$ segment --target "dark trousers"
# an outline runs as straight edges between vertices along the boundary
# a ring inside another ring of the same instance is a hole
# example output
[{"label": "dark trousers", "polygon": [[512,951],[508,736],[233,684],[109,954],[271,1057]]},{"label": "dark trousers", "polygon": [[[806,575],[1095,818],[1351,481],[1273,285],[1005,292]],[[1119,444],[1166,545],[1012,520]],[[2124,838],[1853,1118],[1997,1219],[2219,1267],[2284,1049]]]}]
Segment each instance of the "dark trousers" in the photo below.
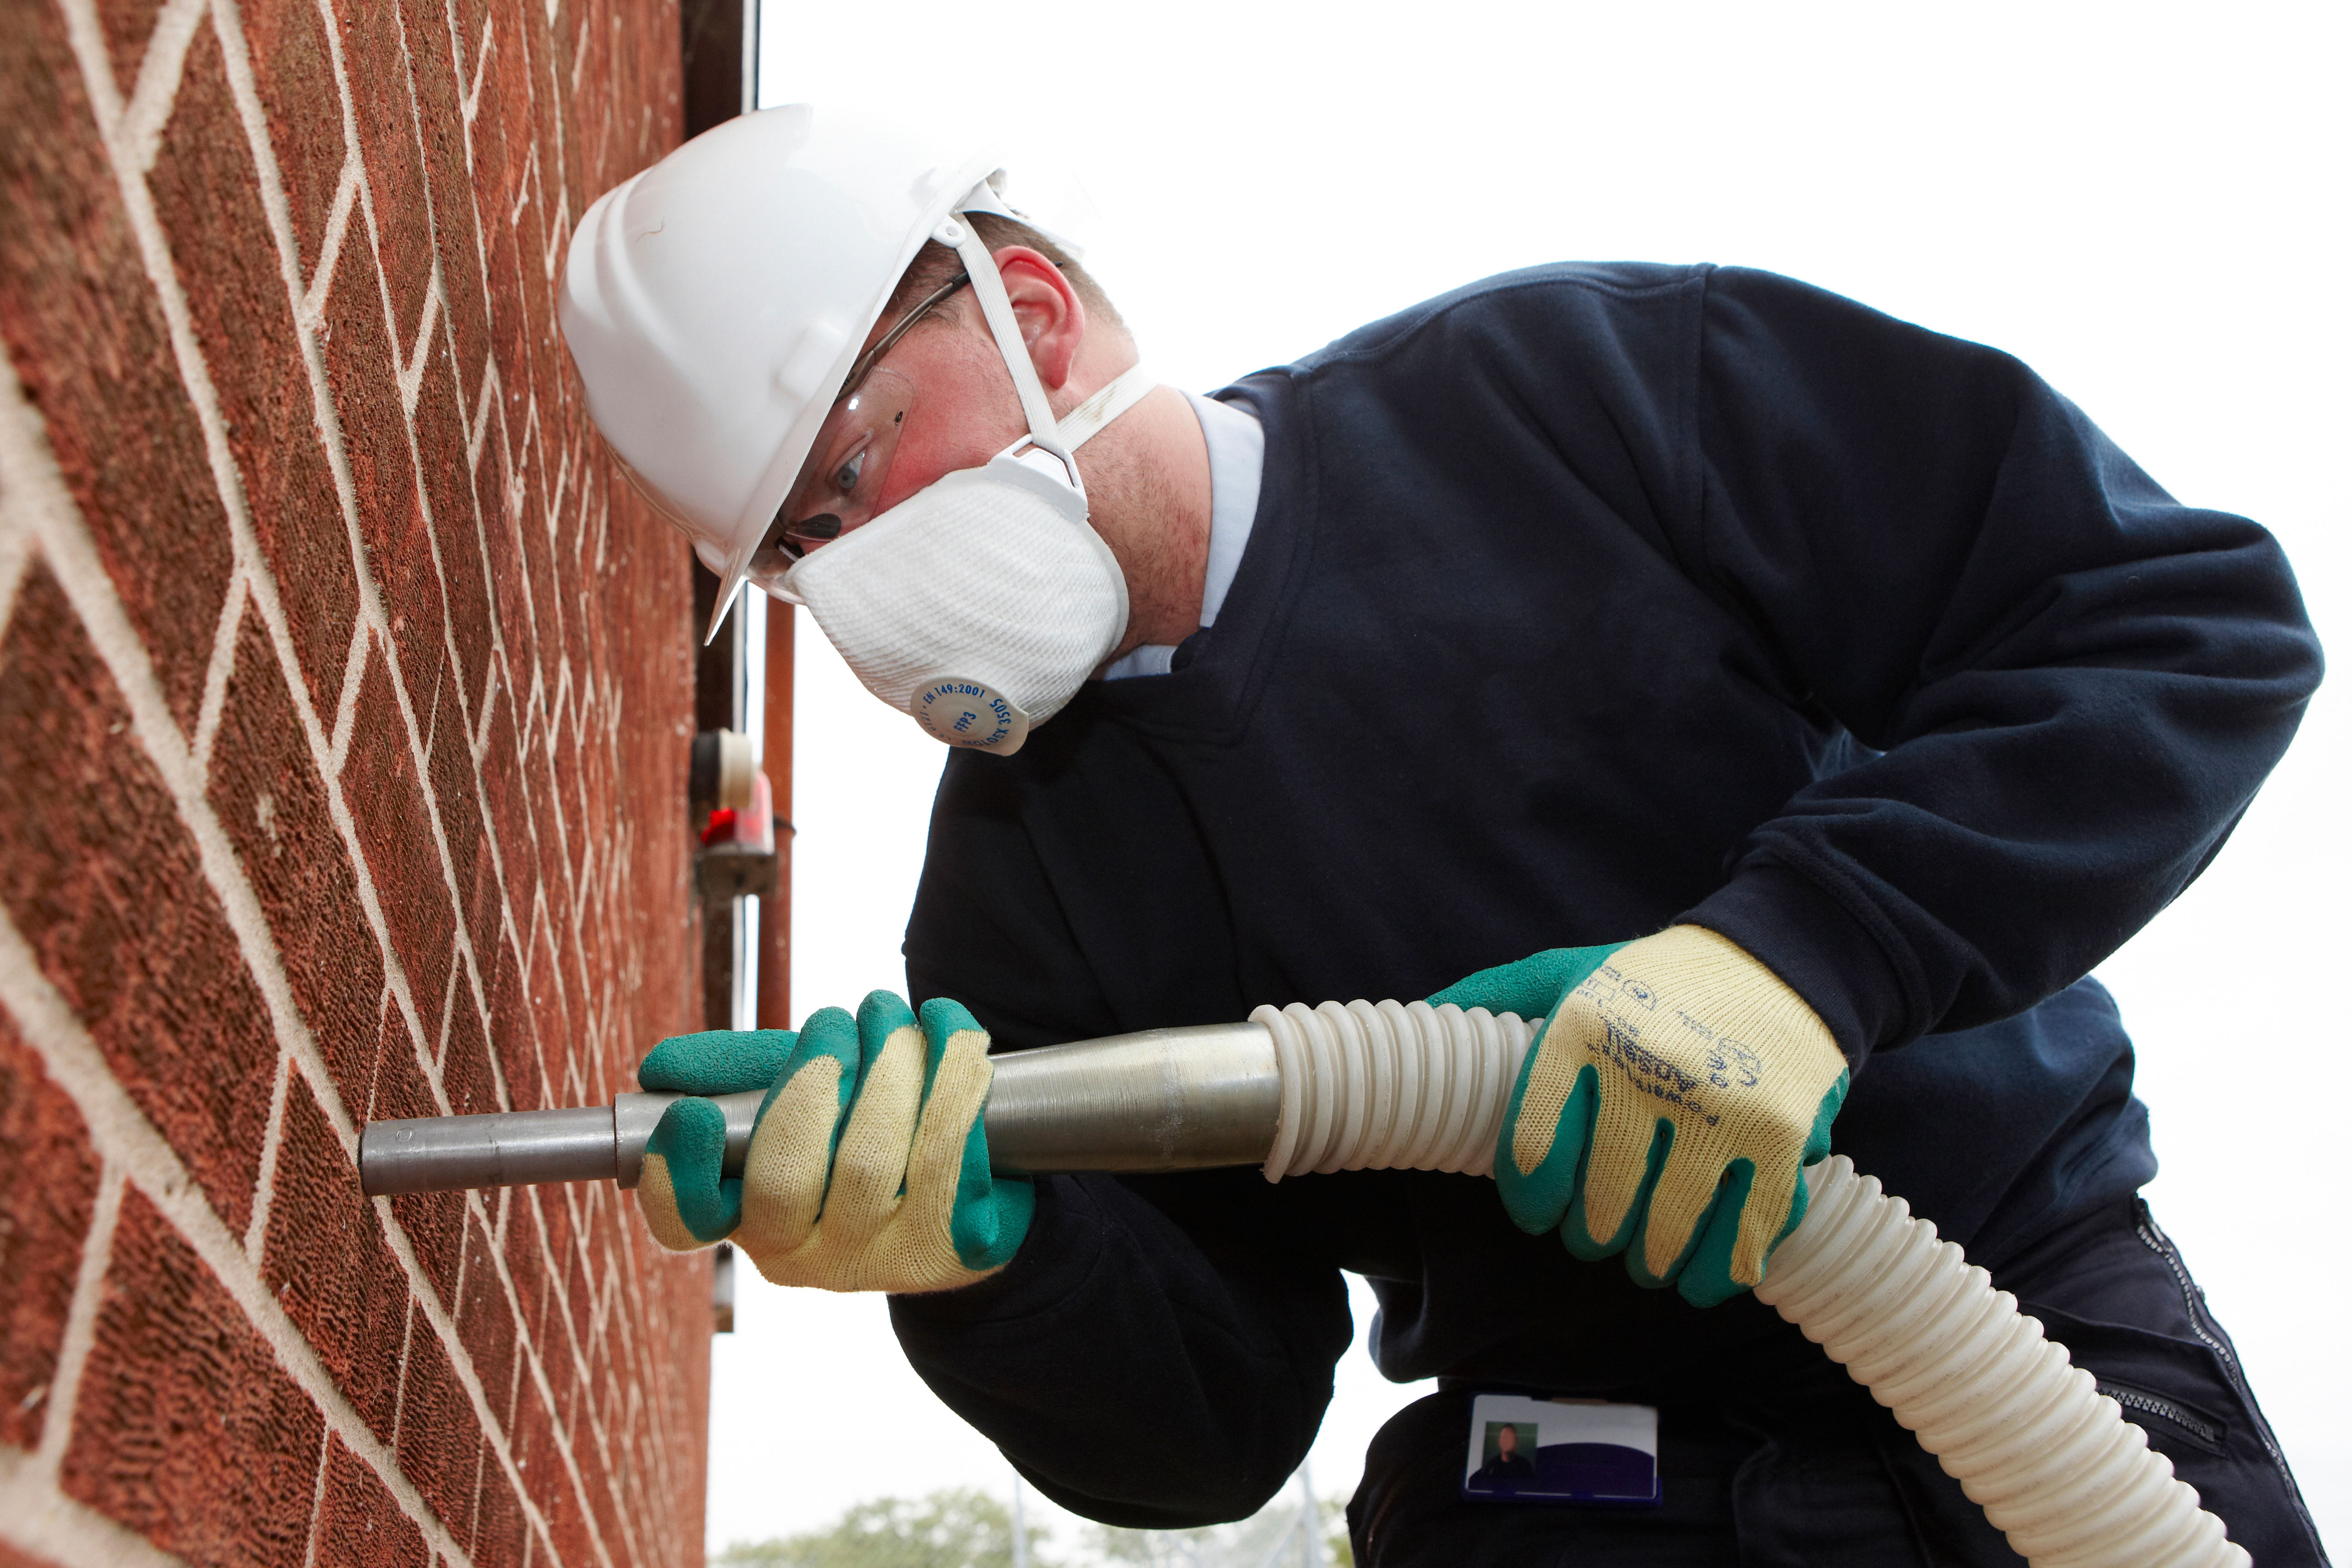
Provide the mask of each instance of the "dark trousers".
[{"label": "dark trousers", "polygon": [[[1464,1501],[1458,1491],[1473,1389],[1448,1387],[1400,1411],[1372,1441],[1363,1481],[1347,1510],[1357,1563],[1364,1568],[1433,1568],[1464,1564],[1704,1565],[1725,1568],[2014,1568],[2022,1562],[1930,1456],[1836,1365],[1800,1338],[1790,1354],[1764,1357],[1740,1387],[1697,1399],[1666,1389],[1612,1395],[1659,1405],[1663,1505],[1637,1511]],[[2112,1394],[2261,1568],[2326,1568],[2326,1558],[2288,1467],[2244,1379],[2235,1352],[2172,1245],[2137,1199],[2071,1225],[1995,1271],[1995,1279]]]}]

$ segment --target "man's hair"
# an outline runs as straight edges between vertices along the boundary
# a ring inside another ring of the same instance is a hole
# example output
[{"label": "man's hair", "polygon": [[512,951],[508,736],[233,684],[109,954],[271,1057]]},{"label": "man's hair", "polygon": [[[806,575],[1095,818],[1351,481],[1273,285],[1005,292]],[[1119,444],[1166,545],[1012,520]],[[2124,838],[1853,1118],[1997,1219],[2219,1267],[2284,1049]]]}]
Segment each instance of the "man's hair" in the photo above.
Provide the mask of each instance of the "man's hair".
[{"label": "man's hair", "polygon": [[[1123,319],[1096,279],[1061,247],[1030,226],[995,214],[971,213],[961,215],[991,251],[1015,245],[1027,247],[1042,254],[1062,272],[1083,305],[1090,322],[1105,322],[1123,332],[1126,329]],[[933,241],[926,241],[906,271],[884,309],[883,321],[895,321],[964,268],[956,251]],[[960,293],[952,303],[960,305],[965,296]]]}]

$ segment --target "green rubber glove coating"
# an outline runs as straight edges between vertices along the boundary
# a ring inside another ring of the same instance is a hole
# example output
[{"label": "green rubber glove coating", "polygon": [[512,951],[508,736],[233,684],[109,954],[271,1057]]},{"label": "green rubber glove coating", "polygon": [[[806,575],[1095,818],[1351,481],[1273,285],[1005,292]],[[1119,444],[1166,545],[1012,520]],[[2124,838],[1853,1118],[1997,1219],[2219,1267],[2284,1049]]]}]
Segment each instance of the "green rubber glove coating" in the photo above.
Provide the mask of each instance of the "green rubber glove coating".
[{"label": "green rubber glove coating", "polygon": [[[974,1270],[992,1269],[1010,1261],[1024,1239],[1034,1212],[1034,1186],[1027,1177],[996,1176],[992,1170],[986,1139],[984,1112],[971,1122],[964,1142],[956,1193],[950,1214],[950,1238],[960,1263]],[[981,1026],[962,1005],[945,998],[931,998],[921,1006],[920,1020],[927,1039],[926,1100],[949,1039],[959,1031],[981,1031]]]},{"label": "green rubber glove coating", "polygon": [[776,1079],[795,1045],[794,1032],[774,1030],[743,1031],[712,1030],[663,1039],[641,1062],[638,1071],[639,1085],[647,1091],[667,1091],[702,1096],[743,1092],[770,1086]]},{"label": "green rubber glove coating", "polygon": [[[660,1155],[667,1163],[681,1221],[697,1239],[712,1243],[731,1234],[741,1218],[740,1180],[722,1175],[726,1129],[723,1113],[706,1099],[689,1098],[667,1106],[648,1142],[647,1153]],[[794,1047],[795,1037],[791,1031],[707,1031],[666,1038],[646,1056],[637,1070],[640,1088],[696,1097],[750,1091],[771,1084]]]},{"label": "green rubber glove coating", "polygon": [[[1755,1169],[1751,1161],[1740,1157],[1730,1162],[1713,1203],[1695,1230],[1692,1247],[1682,1262],[1675,1282],[1679,1292],[1695,1306],[1706,1307],[1725,1302],[1747,1289],[1732,1281],[1729,1264],[1741,1216],[1752,1187]],[[1794,1207],[1797,1212],[1780,1234],[1784,1237],[1801,1215],[1807,1188],[1801,1180],[1797,1184]]]},{"label": "green rubber glove coating", "polygon": [[697,1239],[709,1244],[724,1238],[735,1230],[741,1215],[741,1181],[721,1175],[726,1139],[725,1116],[709,1099],[688,1098],[674,1102],[666,1109],[648,1142],[647,1155],[659,1155],[667,1163],[680,1221]]},{"label": "green rubber glove coating", "polygon": [[[1748,1289],[1733,1281],[1729,1268],[1731,1251],[1754,1174],[1754,1165],[1743,1158],[1730,1163],[1716,1200],[1696,1232],[1697,1239],[1675,1281],[1678,1291],[1696,1307],[1718,1305]],[[1851,1077],[1847,1073],[1823,1096],[1800,1163],[1807,1166],[1827,1158],[1832,1151],[1832,1125],[1850,1088]],[[1806,1214],[1810,1196],[1808,1183],[1800,1178],[1794,1189],[1788,1215],[1774,1242],[1775,1248],[1798,1228]]]},{"label": "green rubber glove coating", "polygon": [[1476,972],[1426,998],[1432,1006],[1452,1004],[1465,1010],[1482,1005],[1494,1015],[1510,1011],[1524,1019],[1550,1016],[1563,996],[1626,943],[1619,942],[1585,947],[1551,949],[1512,963]]}]

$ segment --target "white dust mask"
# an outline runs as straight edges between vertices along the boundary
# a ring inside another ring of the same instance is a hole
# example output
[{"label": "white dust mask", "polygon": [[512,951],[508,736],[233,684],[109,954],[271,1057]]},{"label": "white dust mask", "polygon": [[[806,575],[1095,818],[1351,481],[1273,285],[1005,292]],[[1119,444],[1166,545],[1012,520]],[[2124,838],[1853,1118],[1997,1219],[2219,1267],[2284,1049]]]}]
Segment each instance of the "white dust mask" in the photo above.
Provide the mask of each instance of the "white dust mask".
[{"label": "white dust mask", "polygon": [[943,742],[1006,754],[1018,751],[1031,729],[1057,712],[1116,649],[1126,630],[1129,606],[1123,574],[1109,548],[1087,523],[1087,504],[1070,452],[1153,389],[1141,366],[1131,368],[1055,423],[1019,338],[999,279],[984,247],[974,237],[958,246],[1029,416],[1032,433],[981,468],[955,471],[799,560],[778,584],[782,595],[804,605],[866,689]]}]

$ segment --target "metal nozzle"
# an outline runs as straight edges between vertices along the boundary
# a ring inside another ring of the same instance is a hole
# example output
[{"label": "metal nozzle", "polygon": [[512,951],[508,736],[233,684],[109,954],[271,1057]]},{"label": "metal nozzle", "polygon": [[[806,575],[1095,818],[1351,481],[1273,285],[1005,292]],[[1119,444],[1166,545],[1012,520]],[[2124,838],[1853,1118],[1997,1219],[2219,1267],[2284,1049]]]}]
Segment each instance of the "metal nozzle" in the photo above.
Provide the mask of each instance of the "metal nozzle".
[{"label": "metal nozzle", "polygon": [[984,1120],[993,1169],[1016,1173],[1091,1171],[1159,1172],[1262,1163],[1273,1144],[1281,1108],[1282,1086],[1273,1039],[1262,1026],[1245,1023],[1156,1029],[999,1056]]},{"label": "metal nozzle", "polygon": [[612,1176],[615,1167],[615,1110],[611,1105],[371,1122],[362,1131],[359,1161],[362,1192],[372,1195],[579,1180],[585,1172]]},{"label": "metal nozzle", "polygon": [[[1152,1030],[997,1056],[984,1121],[993,1168],[1010,1174],[1087,1171],[1159,1172],[1262,1163],[1274,1142],[1282,1093],[1274,1044],[1264,1026],[1248,1023]],[[373,1195],[611,1178],[625,1188],[636,1185],[647,1142],[674,1093],[622,1093],[610,1106],[379,1121],[363,1128],[358,1155],[362,1191]],[[740,1174],[764,1090],[713,1097],[727,1120],[724,1173]]]}]

